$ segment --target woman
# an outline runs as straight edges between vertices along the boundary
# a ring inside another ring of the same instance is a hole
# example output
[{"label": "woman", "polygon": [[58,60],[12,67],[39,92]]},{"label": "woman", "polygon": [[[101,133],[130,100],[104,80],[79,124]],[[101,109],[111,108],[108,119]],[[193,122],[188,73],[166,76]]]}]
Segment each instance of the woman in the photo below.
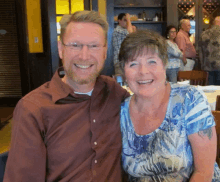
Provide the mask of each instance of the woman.
[{"label": "woman", "polygon": [[121,107],[121,126],[123,146],[122,151],[122,162],[124,170],[129,174],[130,181],[143,181],[147,182],[156,181],[169,181],[179,182],[194,181],[199,182],[220,181],[220,170],[215,162],[216,154],[216,138],[215,123],[207,101],[199,91],[195,87],[187,85],[182,85],[166,82],[166,72],[165,67],[168,59],[166,42],[161,36],[154,32],[143,30],[128,35],[122,43],[119,56],[120,63],[124,71],[125,77],[129,87],[134,94],[125,100]]},{"label": "woman", "polygon": [[178,46],[174,41],[176,37],[177,33],[177,30],[175,26],[171,25],[167,27],[166,32],[168,48],[167,47],[168,59],[168,63],[166,67],[166,73],[167,79],[168,81],[176,83],[177,82],[177,78],[180,67],[181,65],[182,67],[184,66],[182,62],[183,57],[183,53],[181,51],[178,47]]}]

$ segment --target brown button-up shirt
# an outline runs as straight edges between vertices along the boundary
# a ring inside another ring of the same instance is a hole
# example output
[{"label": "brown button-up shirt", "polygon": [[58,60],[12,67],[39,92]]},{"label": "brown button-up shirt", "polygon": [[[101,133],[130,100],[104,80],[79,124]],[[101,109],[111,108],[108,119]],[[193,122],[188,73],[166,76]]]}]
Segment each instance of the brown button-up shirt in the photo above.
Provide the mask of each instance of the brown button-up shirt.
[{"label": "brown button-up shirt", "polygon": [[186,58],[195,58],[196,56],[196,52],[195,48],[189,38],[189,37],[188,33],[184,31],[181,29],[180,29],[175,39],[175,41],[177,44],[179,48],[185,55]]},{"label": "brown button-up shirt", "polygon": [[57,181],[64,182],[100,182],[104,181],[115,182],[121,181],[121,168],[120,164],[121,146],[121,138],[119,116],[120,104],[128,94],[122,87],[111,78],[106,76],[99,76],[97,80],[91,97],[87,95],[82,95],[74,94],[74,92],[67,84],[63,83],[57,71],[51,81],[46,83],[37,89],[33,91],[20,100],[15,109],[13,118],[13,122],[11,146],[5,172],[4,182],[14,182],[18,181],[25,182],[42,182],[46,181],[51,182]]}]

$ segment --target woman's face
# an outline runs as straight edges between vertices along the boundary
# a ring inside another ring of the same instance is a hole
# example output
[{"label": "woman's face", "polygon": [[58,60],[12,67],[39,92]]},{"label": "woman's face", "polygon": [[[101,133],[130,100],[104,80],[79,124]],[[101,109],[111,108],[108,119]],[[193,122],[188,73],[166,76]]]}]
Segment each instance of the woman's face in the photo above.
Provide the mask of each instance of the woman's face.
[{"label": "woman's face", "polygon": [[136,96],[145,97],[151,97],[157,94],[165,85],[166,78],[165,69],[161,59],[159,57],[157,53],[152,54],[152,51],[149,50],[148,52],[146,51],[141,55],[137,57],[136,58],[136,59],[130,62],[125,63],[124,72],[125,70],[125,76],[128,84],[131,90]]},{"label": "woman's face", "polygon": [[175,28],[171,28],[168,35],[169,37],[169,39],[174,40],[176,37],[177,33]]}]

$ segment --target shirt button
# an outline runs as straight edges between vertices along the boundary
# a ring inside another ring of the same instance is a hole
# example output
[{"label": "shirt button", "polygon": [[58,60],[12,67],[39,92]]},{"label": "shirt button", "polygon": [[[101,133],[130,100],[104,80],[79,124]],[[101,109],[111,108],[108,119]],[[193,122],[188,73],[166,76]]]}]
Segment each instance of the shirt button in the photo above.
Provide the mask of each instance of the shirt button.
[{"label": "shirt button", "polygon": [[94,145],[97,145],[97,142],[94,142]]},{"label": "shirt button", "polygon": [[93,122],[95,123],[96,121],[94,118]]},{"label": "shirt button", "polygon": [[97,163],[97,160],[93,161],[96,163]]}]

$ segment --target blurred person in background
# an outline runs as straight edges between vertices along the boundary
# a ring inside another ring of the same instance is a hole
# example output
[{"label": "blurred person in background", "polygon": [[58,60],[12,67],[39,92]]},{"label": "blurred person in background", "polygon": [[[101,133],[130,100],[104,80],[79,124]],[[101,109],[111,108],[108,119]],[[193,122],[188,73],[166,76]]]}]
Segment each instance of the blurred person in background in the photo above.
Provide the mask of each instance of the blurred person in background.
[{"label": "blurred person in background", "polygon": [[203,32],[202,33],[199,40],[199,56],[201,64],[201,69],[206,71],[209,72],[208,83],[210,85],[220,85],[220,16],[217,16],[214,20],[212,24],[211,28],[209,28]]},{"label": "blurred person in background", "polygon": [[187,62],[186,63],[184,66],[184,70],[182,71],[189,71],[193,70],[195,63],[196,55],[196,51],[194,46],[192,42],[190,41],[189,34],[191,28],[190,21],[189,19],[182,19],[180,22],[180,29],[176,36],[175,41],[177,44],[179,48],[183,53],[183,62]]},{"label": "blurred person in background", "polygon": [[119,52],[121,44],[124,39],[128,34],[136,31],[136,27],[131,24],[130,15],[127,13],[122,13],[118,15],[118,24],[116,28],[114,29],[113,36],[113,45],[114,59],[114,63],[115,75],[121,75],[122,73],[119,64],[118,55],[119,57]]},{"label": "blurred person in background", "polygon": [[178,73],[180,69],[180,65],[185,65],[181,62],[183,62],[183,54],[181,50],[180,50],[178,46],[175,42],[175,39],[177,34],[177,30],[175,26],[171,25],[167,27],[166,31],[166,35],[168,47],[167,46],[168,59],[168,63],[166,66],[166,73],[167,79],[168,81],[176,83],[177,81],[177,79]]}]

